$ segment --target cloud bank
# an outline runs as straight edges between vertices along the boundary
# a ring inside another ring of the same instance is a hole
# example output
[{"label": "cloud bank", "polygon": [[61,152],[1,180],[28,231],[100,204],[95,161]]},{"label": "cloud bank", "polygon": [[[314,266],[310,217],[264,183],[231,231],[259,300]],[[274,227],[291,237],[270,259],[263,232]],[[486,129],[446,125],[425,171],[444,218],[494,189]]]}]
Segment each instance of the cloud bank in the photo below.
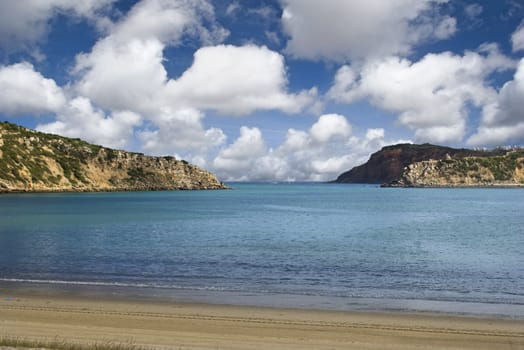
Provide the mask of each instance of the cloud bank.
[{"label": "cloud bank", "polygon": [[286,51],[299,58],[341,61],[369,59],[389,55],[410,53],[414,45],[430,39],[446,39],[456,32],[456,18],[439,15],[438,6],[447,0],[358,0],[332,0],[319,2],[315,0],[281,0],[283,8],[282,21],[285,33],[289,36]]},{"label": "cloud bank", "polygon": [[339,102],[351,103],[361,99],[368,99],[377,107],[397,114],[399,123],[413,130],[416,141],[428,141],[437,143],[460,142],[465,137],[468,114],[467,104],[471,104],[479,108],[486,108],[496,97],[497,91],[489,85],[488,79],[493,72],[511,69],[515,66],[513,61],[500,54],[496,46],[484,46],[477,52],[467,52],[462,56],[446,52],[438,54],[428,54],[416,62],[394,56],[367,62],[358,75],[349,65],[342,66],[336,74],[334,83],[327,95]]}]

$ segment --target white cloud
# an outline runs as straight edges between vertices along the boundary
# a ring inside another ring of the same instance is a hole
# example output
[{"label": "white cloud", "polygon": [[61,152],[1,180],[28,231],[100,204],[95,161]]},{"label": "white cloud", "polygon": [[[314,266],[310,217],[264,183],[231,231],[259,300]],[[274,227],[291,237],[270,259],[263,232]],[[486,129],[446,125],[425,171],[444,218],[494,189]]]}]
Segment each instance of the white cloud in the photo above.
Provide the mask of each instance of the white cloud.
[{"label": "white cloud", "polygon": [[524,21],[511,36],[512,48],[514,52],[520,51],[524,50]]},{"label": "white cloud", "polygon": [[[206,154],[212,149],[221,145],[226,141],[226,137],[222,130],[215,128],[205,129],[202,122],[204,115],[200,111],[193,109],[185,109],[173,110],[165,109],[162,113],[153,119],[156,129],[152,130],[147,130],[139,132],[138,136],[142,143],[142,149],[150,154],[167,155],[176,154],[180,157],[190,160],[194,158],[205,159]],[[199,163],[204,164],[203,159]]]},{"label": "white cloud", "polygon": [[258,109],[276,109],[291,113],[299,112],[316,97],[316,89],[295,94],[286,93],[287,83],[286,69],[283,56],[263,46],[248,45],[239,47],[227,45],[200,48],[195,54],[192,66],[186,70],[180,78],[169,82],[167,99],[178,105],[188,106],[204,109],[213,109],[225,114],[241,115],[253,112]]},{"label": "white cloud", "polygon": [[90,99],[97,106],[110,110],[130,110],[144,117],[148,127],[137,135],[143,143],[142,149],[147,152],[158,154],[171,154],[182,152],[188,157],[202,158],[202,152],[224,142],[225,136],[220,129],[212,128],[206,130],[202,124],[203,114],[191,105],[182,106],[182,102],[166,98],[167,84],[169,80],[163,64],[165,60],[164,51],[167,46],[177,46],[184,36],[199,38],[202,43],[211,44],[222,41],[229,32],[215,23],[213,8],[207,1],[163,0],[145,0],[138,3],[117,23],[113,25],[108,36],[98,41],[89,53],[78,54],[73,72],[79,78],[74,86],[75,92]]},{"label": "white cloud", "polygon": [[515,125],[509,126],[504,125],[496,126],[488,126],[482,125],[478,128],[477,133],[471,136],[468,140],[468,144],[472,146],[506,146],[515,143],[523,142],[524,128],[524,122],[520,122]]},{"label": "white cloud", "polygon": [[25,62],[7,66],[0,66],[0,112],[11,115],[52,113],[60,110],[65,103],[66,99],[60,87],[58,87],[54,80],[43,77],[39,72],[36,72],[31,64]]},{"label": "white cloud", "polygon": [[[127,14],[124,20],[120,21],[112,30],[111,36],[117,39],[118,42],[127,42],[135,40],[148,40],[153,38],[167,45],[177,45],[184,34],[199,38],[205,44],[212,44],[223,41],[229,32],[215,23],[214,12],[213,6],[205,0],[143,0],[135,5]],[[203,24],[203,21],[208,21],[208,25],[209,29]]]},{"label": "white cloud", "polygon": [[58,13],[81,18],[86,18],[98,25],[102,26],[106,19],[100,12],[109,7],[116,0],[85,0],[81,1],[59,0],[26,0],[22,1],[18,0],[4,0],[0,2],[0,47],[8,52],[12,52],[20,50],[31,50],[31,47],[45,37],[49,29],[50,21]]},{"label": "white cloud", "polygon": [[91,51],[77,56],[74,73],[78,78],[74,86],[75,92],[90,99],[94,105],[109,110],[130,110],[144,117],[146,129],[137,133],[143,151],[155,154],[173,154],[204,166],[210,161],[210,155],[225,143],[226,137],[222,130],[215,128],[206,128],[203,124],[203,110],[210,109],[223,113],[240,114],[250,113],[258,109],[279,109],[290,113],[299,111],[316,97],[316,88],[296,94],[288,94],[286,69],[283,56],[266,48],[250,45],[239,47],[221,45],[204,47],[196,51],[193,65],[175,80],[169,78],[163,64],[165,59],[164,53],[165,47],[178,45],[184,36],[197,37],[204,43],[220,42],[228,33],[214,22],[213,8],[206,1],[162,0],[147,0],[138,3],[117,23],[112,26],[108,36],[98,41]]},{"label": "white cloud", "polygon": [[414,45],[431,38],[444,39],[454,34],[456,27],[456,20],[448,16],[440,16],[436,10],[441,3],[447,2],[447,0],[342,0],[319,1],[313,0],[280,0],[283,6],[282,23],[285,31],[290,37],[286,50],[294,56],[303,58],[342,61],[374,58],[394,54],[404,55],[409,53]]},{"label": "white cloud", "polygon": [[75,69],[75,73],[81,76],[75,87],[78,93],[89,98],[98,105],[107,109],[132,109],[145,113],[150,111],[151,107],[156,105],[157,96],[164,87],[167,80],[167,74],[162,64],[163,57],[162,53],[163,47],[162,43],[153,38],[148,40],[132,40],[128,42],[118,43],[110,36],[96,43],[91,53],[78,55]]},{"label": "white cloud", "polygon": [[383,139],[385,135],[385,133],[384,129],[380,128],[377,128],[373,129],[368,129],[366,133],[366,139],[370,140]]},{"label": "white cloud", "polygon": [[485,45],[476,52],[467,52],[462,56],[446,52],[438,54],[428,54],[416,63],[395,56],[368,62],[358,76],[351,66],[344,66],[337,72],[334,84],[327,96],[341,102],[350,103],[360,99],[369,99],[373,105],[397,114],[399,123],[415,131],[415,138],[419,141],[427,141],[440,143],[461,141],[465,134],[469,103],[480,108],[489,103],[495,98],[496,92],[487,81],[492,72],[514,68],[514,62],[499,53],[494,45]]},{"label": "white cloud", "polygon": [[235,142],[222,150],[215,159],[213,165],[214,169],[221,172],[230,179],[243,180],[256,179],[258,168],[256,163],[266,155],[267,151],[267,147],[263,139],[261,131],[257,128],[241,127],[240,131],[240,135]]},{"label": "white cloud", "polygon": [[325,181],[334,179],[342,172],[347,170],[366,161],[370,154],[388,143],[385,139],[383,129],[368,129],[364,137],[358,137],[351,134],[351,126],[344,116],[333,114],[321,115],[308,131],[289,129],[283,143],[275,148],[268,148],[261,131],[257,128],[241,127],[239,138],[232,144],[221,151],[215,159],[211,168],[223,179],[229,181],[237,180],[280,181]]},{"label": "white cloud", "polygon": [[71,137],[81,138],[93,143],[116,148],[122,148],[127,145],[133,133],[133,128],[141,123],[141,117],[135,113],[127,111],[115,111],[110,116],[106,116],[102,110],[95,108],[87,98],[83,97],[78,97],[71,100],[67,106],[57,115],[57,120],[51,123],[38,125],[36,128],[41,131]]},{"label": "white cloud", "polygon": [[475,134],[468,139],[468,144],[475,145],[502,145],[509,142],[524,142],[524,59],[521,59],[513,80],[509,81],[503,86],[494,102],[485,106],[482,121],[476,134]]},{"label": "white cloud", "polygon": [[[203,43],[210,43],[223,40],[227,32],[215,24],[212,6],[205,1],[163,0],[145,0],[136,4],[121,21],[114,25],[109,35],[96,43],[91,52],[78,55],[73,73],[80,77],[75,87],[80,94],[88,97],[99,106],[110,109],[119,109],[130,108],[146,114],[157,112],[157,106],[164,104],[157,99],[162,95],[168,78],[163,63],[164,58],[163,51],[167,45],[177,45],[184,34],[200,38]],[[209,31],[203,24],[204,19],[211,22]]]},{"label": "white cloud", "polygon": [[334,138],[340,138],[344,139],[348,138],[351,133],[351,126],[343,116],[336,114],[327,114],[321,116],[317,122],[313,125],[310,131],[310,134],[313,140],[318,143],[324,143],[328,142]]}]

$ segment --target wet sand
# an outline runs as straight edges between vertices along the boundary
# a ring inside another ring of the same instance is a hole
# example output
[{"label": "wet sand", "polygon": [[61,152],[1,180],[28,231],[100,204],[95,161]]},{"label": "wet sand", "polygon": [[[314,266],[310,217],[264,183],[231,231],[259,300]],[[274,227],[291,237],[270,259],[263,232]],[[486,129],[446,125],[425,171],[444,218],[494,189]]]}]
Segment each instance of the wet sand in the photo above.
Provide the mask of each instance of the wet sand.
[{"label": "wet sand", "polygon": [[0,335],[28,340],[64,340],[68,342],[85,344],[115,342],[157,348],[182,349],[524,349],[524,320],[469,318],[456,316],[394,313],[365,313],[216,305],[106,299],[64,296],[30,296],[10,297],[5,294],[0,294]]}]

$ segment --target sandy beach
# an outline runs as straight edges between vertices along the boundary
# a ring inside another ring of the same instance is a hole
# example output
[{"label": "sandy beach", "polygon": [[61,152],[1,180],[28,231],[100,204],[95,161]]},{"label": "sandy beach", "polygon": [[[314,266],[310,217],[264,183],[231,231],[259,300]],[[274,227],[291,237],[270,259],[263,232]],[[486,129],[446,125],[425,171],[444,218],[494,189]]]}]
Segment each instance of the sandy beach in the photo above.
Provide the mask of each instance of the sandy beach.
[{"label": "sandy beach", "polygon": [[28,340],[50,341],[60,339],[68,342],[85,344],[115,342],[157,348],[182,349],[524,349],[524,320],[484,319],[437,315],[390,313],[363,313],[247,307],[124,300],[114,300],[64,296],[26,296],[14,297],[3,293],[0,297],[0,337],[10,337]]}]

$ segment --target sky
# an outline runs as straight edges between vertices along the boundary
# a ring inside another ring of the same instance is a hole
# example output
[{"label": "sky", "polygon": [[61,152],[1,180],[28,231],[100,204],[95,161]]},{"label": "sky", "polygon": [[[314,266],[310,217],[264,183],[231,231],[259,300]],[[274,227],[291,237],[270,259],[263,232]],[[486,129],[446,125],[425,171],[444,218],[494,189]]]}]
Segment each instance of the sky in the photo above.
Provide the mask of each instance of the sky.
[{"label": "sky", "polygon": [[81,138],[92,143],[154,155],[174,155],[216,173],[223,181],[326,181],[362,163],[383,146],[402,142],[431,143],[456,147],[494,147],[524,144],[524,0],[99,0],[1,0],[0,5],[0,119],[45,132]]}]

